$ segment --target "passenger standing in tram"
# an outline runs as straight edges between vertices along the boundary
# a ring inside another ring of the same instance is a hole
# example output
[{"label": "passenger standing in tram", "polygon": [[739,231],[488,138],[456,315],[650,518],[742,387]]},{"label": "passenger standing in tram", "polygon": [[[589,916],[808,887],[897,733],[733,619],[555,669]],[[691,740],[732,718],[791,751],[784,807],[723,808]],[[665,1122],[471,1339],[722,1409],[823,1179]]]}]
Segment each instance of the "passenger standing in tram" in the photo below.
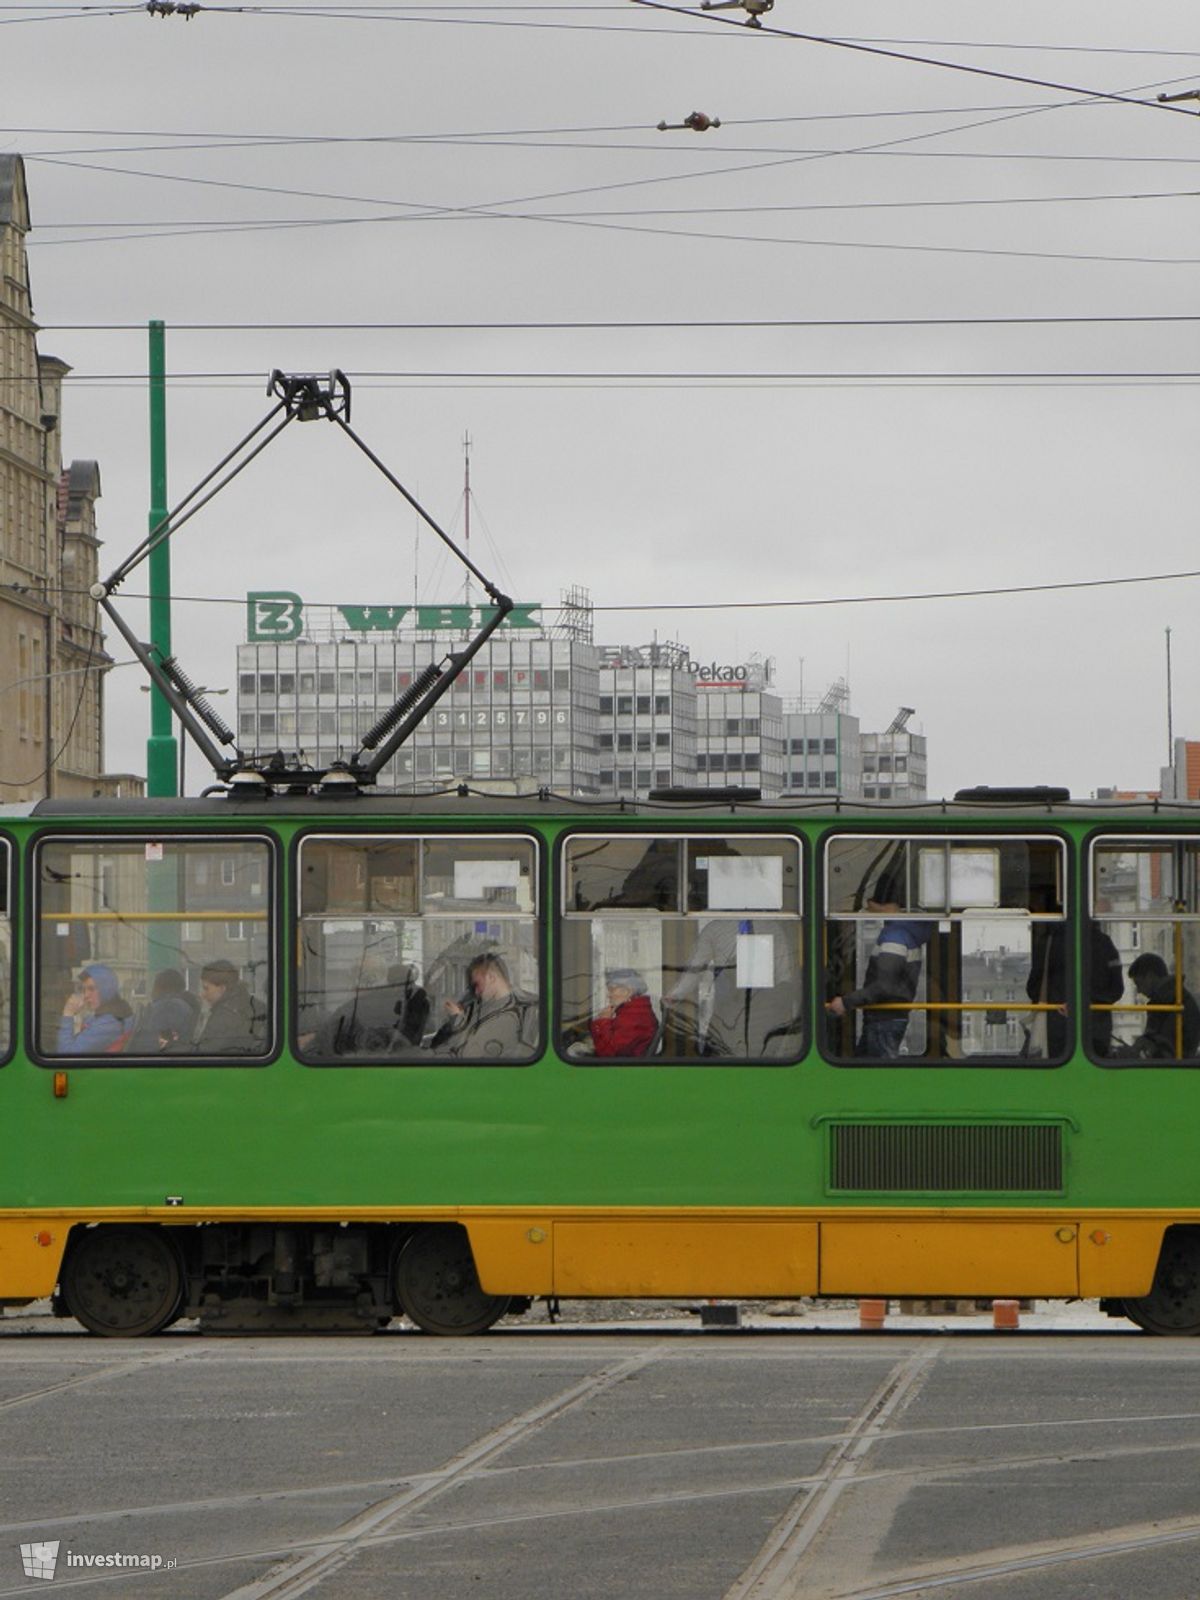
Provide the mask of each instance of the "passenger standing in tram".
[{"label": "passenger standing in tram", "polygon": [[[924,948],[934,931],[933,920],[908,920],[901,917],[902,880],[895,868],[887,868],[876,883],[873,896],[866,901],[867,911],[885,918],[870,955],[862,987],[826,1001],[826,1012],[839,1019],[854,1011],[875,1006],[894,1004],[911,1006],[918,990]],[[909,1020],[910,1010],[865,1012],[855,1054],[861,1058],[885,1059],[899,1057]]]},{"label": "passenger standing in tram", "polygon": [[[1066,998],[1066,927],[1064,923],[1032,924],[1030,970],[1026,985],[1027,996],[1033,1002],[1054,1004],[1055,1010],[1031,1014],[1045,1018],[1044,1029],[1034,1021],[1027,1028],[1024,1056],[1057,1059],[1066,1053],[1068,1038]],[[1091,1007],[1111,1005],[1123,998],[1124,986],[1120,956],[1110,936],[1095,922],[1089,923],[1089,998]],[[1088,1029],[1092,1053],[1100,1058],[1110,1054],[1113,1034],[1112,1011],[1090,1009]],[[1050,896],[1043,891],[1044,899],[1034,901],[1033,909],[1055,909]]]},{"label": "passenger standing in tram", "polygon": [[[665,1010],[689,1001],[695,1004],[698,1022],[695,1029],[701,1056],[761,1059],[772,1054],[773,1042],[791,1038],[802,1027],[802,986],[794,924],[763,916],[713,918],[702,925],[688,963],[663,1000]],[[739,972],[739,956],[748,948],[765,949],[761,973]],[[758,941],[746,947],[742,941]]]}]

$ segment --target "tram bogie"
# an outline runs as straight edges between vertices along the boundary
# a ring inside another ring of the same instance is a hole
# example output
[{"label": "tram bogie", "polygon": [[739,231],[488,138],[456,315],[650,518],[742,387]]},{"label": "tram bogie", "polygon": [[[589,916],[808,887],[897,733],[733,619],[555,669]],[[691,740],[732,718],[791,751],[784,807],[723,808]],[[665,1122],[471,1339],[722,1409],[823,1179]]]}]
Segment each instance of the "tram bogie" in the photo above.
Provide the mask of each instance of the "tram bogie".
[{"label": "tram bogie", "polygon": [[450,1335],[479,1332],[513,1309],[512,1297],[485,1295],[480,1288],[467,1234],[461,1227],[403,1224],[355,1226],[260,1223],[216,1223],[193,1227],[155,1227],[103,1224],[72,1229],[53,1310],[80,1321],[92,1332],[115,1338],[158,1333],[182,1318],[198,1319],[201,1329],[226,1332],[373,1331],[406,1314],[421,1330]]}]

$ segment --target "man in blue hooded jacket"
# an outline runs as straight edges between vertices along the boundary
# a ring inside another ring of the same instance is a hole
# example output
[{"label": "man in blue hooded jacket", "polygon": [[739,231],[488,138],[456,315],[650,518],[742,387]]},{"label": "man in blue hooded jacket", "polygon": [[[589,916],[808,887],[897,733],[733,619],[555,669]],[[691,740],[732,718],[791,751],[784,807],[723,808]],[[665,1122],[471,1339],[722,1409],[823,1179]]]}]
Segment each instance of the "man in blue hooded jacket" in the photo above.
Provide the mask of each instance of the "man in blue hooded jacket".
[{"label": "man in blue hooded jacket", "polygon": [[119,1047],[130,1031],[131,1008],[119,993],[119,979],[110,967],[101,963],[93,963],[81,969],[79,986],[67,997],[59,1023],[56,1048],[59,1054],[93,1054],[109,1052]]}]

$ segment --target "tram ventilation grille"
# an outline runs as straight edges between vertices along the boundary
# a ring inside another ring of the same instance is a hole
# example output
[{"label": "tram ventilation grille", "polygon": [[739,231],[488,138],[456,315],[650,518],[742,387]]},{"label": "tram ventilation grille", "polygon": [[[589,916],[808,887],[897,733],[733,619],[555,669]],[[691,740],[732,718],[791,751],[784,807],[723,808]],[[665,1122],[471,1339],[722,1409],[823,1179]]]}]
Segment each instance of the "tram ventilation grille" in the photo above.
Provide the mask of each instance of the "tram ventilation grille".
[{"label": "tram ventilation grille", "polygon": [[1054,1124],[832,1124],[831,1189],[837,1191],[906,1192],[1061,1192],[1063,1185],[1062,1127]]}]

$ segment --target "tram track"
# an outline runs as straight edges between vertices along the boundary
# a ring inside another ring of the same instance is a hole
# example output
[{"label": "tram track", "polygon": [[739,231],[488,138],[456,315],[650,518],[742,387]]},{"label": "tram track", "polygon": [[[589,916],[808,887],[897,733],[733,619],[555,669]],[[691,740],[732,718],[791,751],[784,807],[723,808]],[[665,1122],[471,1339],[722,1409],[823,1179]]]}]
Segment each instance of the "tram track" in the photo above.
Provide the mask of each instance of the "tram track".
[{"label": "tram track", "polygon": [[[936,1592],[947,1587],[989,1582],[1030,1572],[1063,1567],[1080,1561],[1097,1560],[1145,1552],[1172,1545],[1200,1540],[1200,1520],[1189,1518],[1143,1525],[1154,1531],[1140,1532],[1138,1527],[1088,1535],[993,1553],[986,1562],[970,1556],[932,1568],[912,1568],[868,1586],[831,1592],[828,1600],[891,1600],[895,1597]],[[804,1600],[818,1600],[815,1595]]]},{"label": "tram track", "polygon": [[[55,1529],[146,1519],[207,1514],[299,1501],[310,1502],[354,1494],[391,1493],[444,1482],[443,1469],[376,1479],[343,1481],[285,1489],[255,1488],[241,1493],[88,1511],[54,1518]],[[897,1481],[921,1483],[952,1473],[956,1480],[993,1475],[1016,1468],[1029,1469],[1196,1452],[1194,1440],[1173,1444],[1122,1444],[1103,1448],[991,1457],[985,1462],[956,1457],[921,1466],[901,1466],[859,1471],[853,1480],[860,1485]],[[532,1474],[551,1476],[587,1469],[607,1469],[621,1465],[670,1463],[716,1457],[725,1459],[816,1445],[843,1446],[853,1436],[842,1434],[732,1443],[658,1451],[632,1452],[494,1467],[487,1464],[458,1474],[455,1486]],[[428,1524],[397,1537],[414,1538],[515,1521],[541,1520],[566,1515],[583,1516],[627,1508],[625,1501],[600,1501],[571,1509],[516,1513],[485,1520],[459,1520]],[[693,1499],[789,1488],[796,1491],[819,1489],[827,1480],[821,1473],[762,1480],[762,1485],[644,1497],[633,1503],[640,1507],[680,1503]],[[0,1522],[0,1537],[16,1537],[45,1529],[45,1518]],[[926,1434],[973,1431],[965,1429],[893,1430],[887,1436],[890,1441]],[[1147,1416],[1122,1421],[1175,1420]],[[1113,1419],[1099,1418],[1095,1424],[1110,1427]],[[1043,1426],[1062,1426],[1062,1422],[1048,1422]]]},{"label": "tram track", "polygon": [[204,1352],[180,1349],[162,1353],[144,1355],[100,1367],[96,1370],[0,1400],[0,1412],[16,1409],[78,1388],[135,1374],[174,1364],[199,1355]]},{"label": "tram track", "polygon": [[868,1453],[887,1435],[890,1422],[911,1402],[934,1367],[945,1343],[940,1340],[913,1350],[895,1366],[867,1402],[842,1440],[834,1447],[812,1485],[782,1517],[754,1560],[727,1590],[723,1600],[777,1600],[796,1592],[792,1581],[812,1545],[832,1515],[846,1489],[854,1482]]},{"label": "tram track", "polygon": [[[968,1478],[989,1494],[988,1479],[1020,1468],[1024,1482],[1063,1487],[1081,1465],[1113,1463],[1110,1482],[1130,1477],[1120,1463],[1164,1457],[1163,1481],[1181,1482],[1185,1470],[1166,1465],[1200,1449],[1195,1428],[1200,1412],[1148,1407],[1093,1416],[1040,1414],[1015,1420],[950,1421],[941,1401],[933,1426],[910,1425],[910,1408],[952,1341],[923,1340],[898,1362],[878,1363],[856,1392],[868,1398],[848,1418],[825,1416],[837,1429],[756,1440],[743,1430],[727,1441],[554,1456],[550,1459],[509,1461],[510,1450],[655,1362],[688,1373],[702,1353],[660,1340],[581,1377],[577,1370],[545,1400],[485,1432],[433,1470],[116,1508],[55,1519],[0,1524],[12,1541],[105,1524],[169,1526],[167,1519],[229,1514],[226,1549],[181,1554],[177,1572],[210,1572],[204,1583],[243,1581],[225,1600],[290,1600],[357,1580],[354,1561],[394,1546],[398,1555],[383,1570],[419,1573],[427,1562],[419,1547],[438,1540],[469,1550],[473,1538],[512,1529],[514,1540],[548,1550],[595,1537],[584,1530],[646,1512],[667,1531],[693,1505],[697,1524],[721,1515],[752,1528],[789,1507],[727,1595],[750,1600],[877,1600],[970,1587],[983,1596],[1003,1592],[1024,1573],[1063,1571],[1066,1588],[1081,1564],[1200,1543],[1200,1519],[1193,1515],[1124,1524],[1033,1542],[990,1547],[997,1528],[984,1526],[961,1555],[946,1551],[924,1562],[919,1542],[880,1560],[894,1512],[916,1488],[946,1488]],[[92,1383],[145,1373],[219,1350],[189,1347],[112,1362],[93,1356],[93,1369],[0,1402],[0,1408],[35,1404]],[[288,1515],[246,1523],[241,1513],[299,1499],[325,1504],[330,1519],[345,1518],[322,1535]],[[917,1445],[923,1460],[873,1464],[872,1451],[906,1441]],[[503,1480],[512,1488],[453,1499],[428,1515],[440,1496]],[[222,1344],[216,1365],[259,1363],[263,1351],[242,1355]],[[741,1353],[708,1351],[702,1362],[745,1364]],[[1008,1534],[1057,1531],[1041,1519],[1035,1527],[1010,1524]],[[98,1573],[66,1580],[75,1586],[113,1581]],[[0,1584],[0,1595],[35,1593],[39,1587]],[[607,1430],[596,1438],[632,1445],[634,1438]],[[700,1468],[704,1460],[737,1463],[729,1472]],[[618,1469],[641,1464],[648,1470],[636,1480]],[[1112,1435],[1115,1426],[1142,1431],[1142,1438]],[[575,1422],[565,1439],[592,1439]],[[801,1449],[807,1457],[790,1461],[777,1452]],[[684,1468],[671,1475],[654,1470],[660,1465]],[[348,1515],[347,1495],[363,1510]],[[649,1492],[630,1493],[639,1480]]]},{"label": "tram track", "polygon": [[224,1600],[297,1600],[355,1557],[361,1544],[391,1532],[398,1521],[458,1485],[485,1464],[533,1435],[549,1423],[659,1360],[665,1347],[657,1341],[652,1347],[602,1369],[485,1434],[451,1458],[422,1484],[411,1485],[369,1508],[330,1533],[317,1548],[295,1559],[285,1568],[231,1592]]},{"label": "tram track", "polygon": [[[865,1586],[811,1588],[794,1567],[777,1578],[798,1586],[777,1588],[778,1595],[802,1600],[885,1600],[904,1595],[919,1595],[957,1584],[975,1583],[1081,1561],[1122,1555],[1200,1539],[1200,1520],[1188,1518],[994,1552],[984,1562],[972,1555],[931,1567],[910,1567]],[[749,1485],[607,1500],[583,1507],[532,1510],[425,1524],[420,1527],[341,1535],[349,1546],[347,1558],[389,1546],[416,1542],[448,1534],[480,1532],[519,1525],[726,1500],[811,1486],[820,1479],[788,1478]],[[179,1561],[177,1573],[264,1560],[301,1559],[325,1551],[340,1534],[332,1533],[319,1539],[296,1541]],[[252,1595],[289,1596],[306,1592],[250,1585],[229,1593],[224,1600],[243,1600]],[[121,1575],[96,1575],[72,1580],[74,1588],[121,1581]],[[41,1592],[40,1586],[0,1587],[0,1596]],[[332,1574],[332,1569],[305,1574],[309,1588]],[[929,1473],[897,1472],[896,1476],[933,1476]],[[85,1516],[55,1525],[94,1520]],[[1139,1532],[1139,1527],[1152,1526],[1153,1532]],[[118,1515],[138,1514],[133,1509]]]}]

